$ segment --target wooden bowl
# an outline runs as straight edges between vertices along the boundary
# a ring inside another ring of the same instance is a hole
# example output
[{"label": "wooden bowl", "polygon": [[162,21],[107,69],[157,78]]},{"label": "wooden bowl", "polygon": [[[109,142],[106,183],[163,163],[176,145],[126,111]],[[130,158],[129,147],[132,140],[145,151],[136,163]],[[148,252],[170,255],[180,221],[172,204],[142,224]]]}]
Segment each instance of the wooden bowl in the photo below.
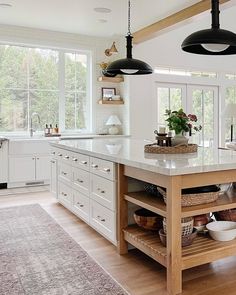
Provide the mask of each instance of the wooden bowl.
[{"label": "wooden bowl", "polygon": [[142,208],[143,209],[139,209],[134,212],[134,218],[136,223],[141,227],[148,230],[157,231],[162,228],[162,220],[163,218],[157,214],[146,209]]},{"label": "wooden bowl", "polygon": [[[184,247],[188,246],[192,244],[197,235],[197,229],[194,228],[192,233],[190,235],[186,236],[182,236],[182,247]],[[164,229],[160,229],[159,232],[159,236],[161,241],[164,246],[166,246],[166,235],[163,230]]]}]

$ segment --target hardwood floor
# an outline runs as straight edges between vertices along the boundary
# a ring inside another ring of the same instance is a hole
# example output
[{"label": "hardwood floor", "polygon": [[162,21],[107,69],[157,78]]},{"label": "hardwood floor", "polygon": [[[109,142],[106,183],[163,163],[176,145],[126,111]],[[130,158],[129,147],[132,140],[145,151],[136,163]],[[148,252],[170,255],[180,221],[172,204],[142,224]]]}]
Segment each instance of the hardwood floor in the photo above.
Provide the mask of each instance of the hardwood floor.
[{"label": "hardwood floor", "polygon": [[[38,203],[61,225],[66,232],[70,235],[115,279],[128,291],[133,295],[167,295],[166,288],[166,277],[165,268],[154,261],[137,250],[129,251],[127,255],[119,256],[116,252],[116,248],[109,242],[62,206],[53,198],[49,192],[34,192],[33,190],[30,192],[13,195],[0,196],[0,208],[4,207],[15,206]],[[225,294],[236,295],[236,257],[232,257],[212,263],[190,269],[183,272],[183,295],[218,295]]]}]

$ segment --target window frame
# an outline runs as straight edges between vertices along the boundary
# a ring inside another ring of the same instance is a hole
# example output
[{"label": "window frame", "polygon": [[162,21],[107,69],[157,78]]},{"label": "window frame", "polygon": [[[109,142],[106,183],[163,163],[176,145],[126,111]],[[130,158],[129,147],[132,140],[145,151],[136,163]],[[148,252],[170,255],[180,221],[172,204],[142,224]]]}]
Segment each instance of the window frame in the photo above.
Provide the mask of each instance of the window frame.
[{"label": "window frame", "polygon": [[[0,46],[16,46],[20,47],[37,49],[48,50],[53,50],[58,52],[58,90],[48,90],[51,91],[58,91],[58,103],[59,107],[58,112],[58,126],[61,133],[92,133],[92,115],[93,107],[92,109],[93,85],[93,74],[92,70],[93,54],[91,49],[83,48],[70,48],[51,46],[31,44],[32,43],[26,43],[4,42],[0,41]],[[80,129],[65,129],[65,53],[82,54],[87,56],[87,73],[86,82],[87,80],[86,89],[86,126],[86,130]],[[11,135],[24,136],[29,133],[30,123],[30,108],[29,105],[27,111],[28,115],[27,121],[28,121],[27,125],[28,129],[25,131],[6,131],[0,132],[0,134],[5,135]],[[13,88],[3,88],[6,89],[15,89]],[[38,134],[42,134],[43,132],[38,132]],[[37,89],[42,91],[45,89]],[[29,104],[29,99],[27,103]],[[29,89],[26,90],[29,91]]]}]

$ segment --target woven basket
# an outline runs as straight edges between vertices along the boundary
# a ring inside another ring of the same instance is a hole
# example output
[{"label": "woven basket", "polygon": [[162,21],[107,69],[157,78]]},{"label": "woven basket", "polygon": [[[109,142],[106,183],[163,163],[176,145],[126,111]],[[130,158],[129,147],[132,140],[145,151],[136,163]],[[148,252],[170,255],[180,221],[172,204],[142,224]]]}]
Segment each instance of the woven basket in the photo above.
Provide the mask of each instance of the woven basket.
[{"label": "woven basket", "polygon": [[196,144],[180,145],[168,147],[164,146],[159,146],[155,143],[153,144],[148,144],[144,146],[144,151],[147,153],[166,154],[178,154],[189,153],[193,153],[197,152],[198,147]]},{"label": "woven basket", "polygon": [[[193,224],[194,220],[193,217],[185,217],[187,218],[182,218],[181,221],[182,233],[182,237],[190,235],[193,231]],[[165,217],[163,220],[163,230],[165,234],[167,234],[167,230],[166,219]]]},{"label": "woven basket", "polygon": [[[182,194],[181,202],[181,206],[184,207],[192,206],[197,205],[210,203],[215,201],[218,199],[220,191],[215,191],[217,192],[211,192],[192,194]],[[163,188],[157,187],[157,189],[161,194],[165,203],[167,202],[166,193],[167,192],[162,189]]]}]

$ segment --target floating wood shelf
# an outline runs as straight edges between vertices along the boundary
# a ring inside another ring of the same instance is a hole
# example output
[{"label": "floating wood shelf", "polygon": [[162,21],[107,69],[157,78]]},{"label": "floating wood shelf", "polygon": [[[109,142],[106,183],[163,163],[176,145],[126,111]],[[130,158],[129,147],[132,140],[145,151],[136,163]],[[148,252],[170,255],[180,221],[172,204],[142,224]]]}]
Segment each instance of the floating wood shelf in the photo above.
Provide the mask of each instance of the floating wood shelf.
[{"label": "floating wood shelf", "polygon": [[[231,256],[235,254],[236,239],[231,241],[226,242],[222,242],[216,241],[212,239],[208,236],[198,236],[194,241],[192,245],[182,248],[182,270],[187,269],[199,265],[211,262],[211,261],[222,258],[227,256]],[[167,263],[167,255],[166,248],[161,243],[158,233],[145,230],[141,228],[136,225],[131,225],[123,230],[125,240],[161,264],[166,267]]]},{"label": "floating wood shelf", "polygon": [[122,77],[110,77],[100,76],[98,79],[99,82],[106,82],[115,83],[119,83],[124,82],[124,78]]},{"label": "floating wood shelf", "polygon": [[112,101],[106,100],[102,100],[102,99],[98,101],[99,104],[114,105],[123,105],[124,104],[124,100],[110,100]]},{"label": "floating wood shelf", "polygon": [[[236,192],[232,191],[228,191],[220,194],[218,199],[214,202],[206,204],[192,206],[186,207],[182,207],[181,218],[185,217],[194,216],[202,214],[236,208]],[[135,204],[156,213],[166,218],[166,205],[160,197],[149,194],[143,191],[139,192],[134,192],[125,194],[124,197],[125,200]]]}]

